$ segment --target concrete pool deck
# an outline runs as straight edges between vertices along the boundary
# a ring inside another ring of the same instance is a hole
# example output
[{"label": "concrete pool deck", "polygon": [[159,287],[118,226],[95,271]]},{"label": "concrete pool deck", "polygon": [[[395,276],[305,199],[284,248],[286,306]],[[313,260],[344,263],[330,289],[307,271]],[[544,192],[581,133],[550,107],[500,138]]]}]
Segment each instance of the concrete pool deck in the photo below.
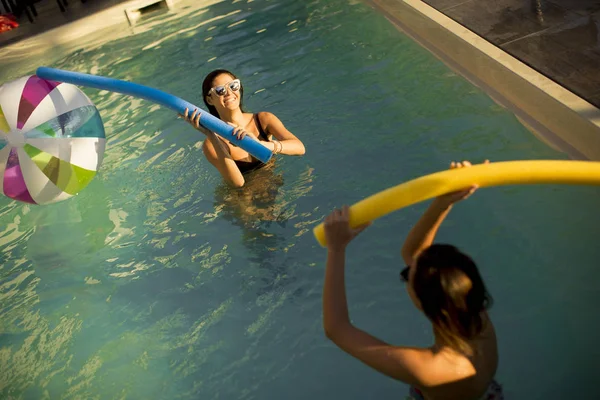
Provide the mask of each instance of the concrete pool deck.
[{"label": "concrete pool deck", "polygon": [[[455,71],[485,91],[496,101],[511,110],[532,132],[549,145],[566,153],[572,158],[600,160],[600,46],[599,42],[600,2],[593,0],[498,0],[494,2],[480,2],[472,0],[362,0],[381,12],[397,27],[435,55]],[[24,57],[31,57],[52,47],[77,41],[83,45],[95,33],[108,40],[123,34],[121,29],[110,30],[111,25],[129,24],[125,11],[149,0],[97,0],[83,4],[75,1],[66,13],[61,13],[54,2],[39,3],[37,22],[31,23],[22,17],[20,28],[0,35],[0,59],[9,62]],[[175,6],[176,12],[182,12],[188,0],[170,0]],[[207,6],[220,0],[204,0],[201,5]]]},{"label": "concrete pool deck", "polygon": [[473,0],[425,0],[423,1],[528,65],[552,79],[600,109],[600,0],[496,0],[492,2],[484,2]]},{"label": "concrete pool deck", "polygon": [[[100,29],[105,26],[112,24],[125,18],[125,12],[121,11],[124,5],[132,2],[129,0],[96,0],[83,3],[76,1],[71,1],[65,12],[61,12],[55,1],[46,1],[35,5],[38,15],[31,23],[24,14],[19,20],[20,26],[13,30],[0,34],[0,48],[6,47],[16,43],[25,41],[41,34],[52,35],[52,31],[59,28],[63,28],[73,23],[88,22],[89,29]],[[93,23],[92,20],[87,20],[89,16],[94,16]],[[97,17],[102,15],[102,19]]]},{"label": "concrete pool deck", "polygon": [[[16,62],[26,57],[31,58],[47,53],[56,48],[61,52],[78,49],[118,39],[124,36],[137,34],[150,29],[161,20],[155,22],[138,25],[136,20],[130,21],[131,12],[125,12],[142,8],[150,3],[155,3],[156,0],[89,0],[85,3],[71,2],[70,7],[65,13],[61,12],[55,2],[40,3],[37,7],[38,17],[32,24],[24,15],[19,22],[21,24],[17,29],[0,34],[0,68],[3,63],[9,64]],[[153,10],[146,16],[155,17],[160,14],[166,19],[186,16],[223,0],[162,0],[169,3],[169,8],[162,7],[158,10]]]},{"label": "concrete pool deck", "polygon": [[[565,86],[527,64],[493,42],[491,36],[483,37],[470,29],[469,25],[476,26],[481,12],[465,11],[465,15],[470,15],[462,25],[449,16],[423,1],[417,0],[364,0],[383,14],[399,29],[419,43],[457,72],[489,94],[494,100],[513,111],[517,118],[544,142],[576,159],[600,160],[600,109]],[[564,81],[573,82],[573,75],[592,80],[600,77],[598,64],[595,69],[590,66],[585,73],[575,74],[575,68],[580,64],[574,64],[571,69],[563,69]],[[509,4],[515,4],[517,0],[500,0],[495,3],[488,2],[482,3],[502,13],[511,13]],[[526,55],[537,62],[538,68],[546,67],[546,59],[538,53],[527,54],[527,47],[523,46]],[[460,2],[452,0],[426,0],[440,8],[454,9],[450,5]],[[532,35],[523,30],[512,36],[526,40]],[[537,1],[518,0],[520,4],[531,5]],[[468,6],[472,0],[466,0],[459,3]],[[588,0],[578,0],[581,5]]]}]

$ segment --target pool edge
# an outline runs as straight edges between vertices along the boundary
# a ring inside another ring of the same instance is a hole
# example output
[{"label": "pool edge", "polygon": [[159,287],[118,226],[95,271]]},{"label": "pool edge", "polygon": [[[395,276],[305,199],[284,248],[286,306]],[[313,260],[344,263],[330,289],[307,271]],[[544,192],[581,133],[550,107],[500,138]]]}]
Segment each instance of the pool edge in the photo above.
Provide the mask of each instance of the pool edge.
[{"label": "pool edge", "polygon": [[[135,33],[136,26],[130,22],[125,10],[133,8],[144,2],[142,0],[125,0],[120,3],[104,9],[87,13],[81,13],[80,17],[50,28],[41,27],[28,36],[4,43],[0,41],[0,66],[2,61],[10,62],[25,57],[37,56],[46,52],[48,48],[72,45],[83,39],[84,44],[88,44],[85,40],[86,36],[103,32],[107,32],[104,42],[121,38],[125,34],[130,35]],[[168,0],[173,12],[178,12],[190,2],[195,0]],[[197,0],[202,8],[225,0]],[[124,28],[120,31],[116,28],[120,25]]]},{"label": "pool edge", "polygon": [[520,121],[539,139],[548,145],[567,154],[570,158],[579,159],[600,160],[600,110],[593,105],[524,63],[439,11],[420,0],[362,0],[367,4],[378,10],[395,26],[429,51],[453,70],[487,93],[494,101],[511,110]]}]

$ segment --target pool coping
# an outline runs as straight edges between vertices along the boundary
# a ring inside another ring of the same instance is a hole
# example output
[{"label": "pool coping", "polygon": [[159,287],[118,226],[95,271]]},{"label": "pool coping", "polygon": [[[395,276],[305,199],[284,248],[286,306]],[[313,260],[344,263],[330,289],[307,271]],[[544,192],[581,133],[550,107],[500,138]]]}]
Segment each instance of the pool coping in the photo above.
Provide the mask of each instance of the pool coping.
[{"label": "pool coping", "polygon": [[600,109],[519,60],[429,5],[420,0],[363,0],[381,13],[400,30],[429,51],[453,70],[484,91],[495,101],[513,112],[518,119],[538,138],[553,148],[566,153],[570,158],[577,159],[600,160]]}]

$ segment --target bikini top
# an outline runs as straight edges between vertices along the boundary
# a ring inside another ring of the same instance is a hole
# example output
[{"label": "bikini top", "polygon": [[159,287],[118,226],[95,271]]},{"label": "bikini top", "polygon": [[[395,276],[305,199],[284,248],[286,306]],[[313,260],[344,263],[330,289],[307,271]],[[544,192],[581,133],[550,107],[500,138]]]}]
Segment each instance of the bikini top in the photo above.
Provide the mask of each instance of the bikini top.
[{"label": "bikini top", "polygon": [[[243,174],[261,167],[265,165],[263,162],[255,158],[251,154],[252,161],[238,160],[234,160],[240,171]],[[261,124],[257,114],[253,114],[254,120],[259,132],[259,138],[265,141],[269,141],[268,135],[266,133]],[[232,145],[237,147],[235,144],[231,143]]]}]

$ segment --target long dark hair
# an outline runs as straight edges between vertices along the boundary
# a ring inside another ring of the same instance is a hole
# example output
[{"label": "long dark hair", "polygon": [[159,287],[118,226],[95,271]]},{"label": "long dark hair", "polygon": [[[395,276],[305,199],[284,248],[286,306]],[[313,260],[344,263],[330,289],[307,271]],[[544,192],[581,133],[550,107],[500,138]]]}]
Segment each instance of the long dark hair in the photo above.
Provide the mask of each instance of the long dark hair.
[{"label": "long dark hair", "polygon": [[481,316],[481,312],[491,307],[493,300],[486,288],[475,263],[469,256],[463,253],[453,246],[445,244],[434,244],[426,249],[417,257],[414,276],[413,289],[422,306],[424,312],[434,325],[438,334],[452,347],[465,354],[472,355],[472,350],[466,341],[479,335],[484,328]]},{"label": "long dark hair", "polygon": [[[209,73],[205,78],[202,85],[202,94],[203,100],[211,115],[220,118],[219,114],[214,106],[208,104],[207,100],[208,94],[213,85],[213,82],[216,77],[222,74],[226,74],[230,75],[234,79],[238,79],[233,73],[227,70],[223,69],[216,69]],[[244,113],[243,106],[243,95],[244,91],[243,84],[240,84],[240,108]]]}]

